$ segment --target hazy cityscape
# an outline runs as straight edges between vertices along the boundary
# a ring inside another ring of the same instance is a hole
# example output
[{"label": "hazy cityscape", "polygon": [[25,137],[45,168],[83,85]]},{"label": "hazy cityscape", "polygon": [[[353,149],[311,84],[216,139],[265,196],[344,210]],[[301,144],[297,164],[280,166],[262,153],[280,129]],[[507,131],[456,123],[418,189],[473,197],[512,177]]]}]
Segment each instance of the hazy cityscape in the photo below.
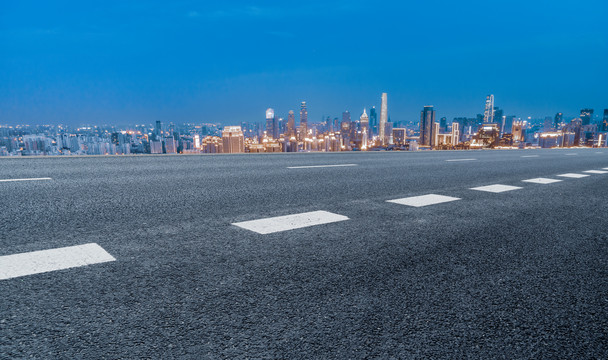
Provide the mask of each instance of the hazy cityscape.
[{"label": "hazy cityscape", "polygon": [[450,121],[445,117],[438,117],[433,105],[423,107],[418,121],[391,121],[388,108],[388,93],[382,93],[380,111],[374,106],[365,109],[358,115],[347,110],[338,117],[327,116],[319,122],[308,121],[308,103],[301,101],[297,123],[294,109],[285,114],[277,114],[273,108],[266,109],[265,119],[242,123],[238,126],[223,126],[219,124],[198,123],[178,124],[158,120],[151,124],[141,124],[128,127],[119,127],[110,125],[73,127],[62,125],[0,125],[0,156],[81,155],[174,154],[223,153],[329,152],[350,151],[400,151],[536,148],[606,147],[608,136],[608,109],[604,109],[602,118],[592,109],[583,108],[577,116],[566,116],[560,112],[544,118],[525,118],[509,115],[495,103],[494,95],[487,95],[482,112],[473,117],[456,117]]}]

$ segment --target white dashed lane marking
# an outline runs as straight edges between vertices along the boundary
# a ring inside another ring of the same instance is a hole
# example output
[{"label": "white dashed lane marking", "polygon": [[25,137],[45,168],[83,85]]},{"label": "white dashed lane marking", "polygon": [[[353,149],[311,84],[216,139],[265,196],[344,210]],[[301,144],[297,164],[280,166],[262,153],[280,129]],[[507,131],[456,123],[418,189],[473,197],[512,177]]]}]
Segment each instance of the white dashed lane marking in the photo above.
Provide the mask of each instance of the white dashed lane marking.
[{"label": "white dashed lane marking", "polygon": [[483,191],[495,193],[501,193],[503,192],[515,190],[522,189],[521,187],[506,185],[498,184],[493,184],[495,185],[481,186],[482,187],[469,188],[472,190]]},{"label": "white dashed lane marking", "polygon": [[575,156],[579,154],[576,153],[568,153],[564,155],[568,156]]},{"label": "white dashed lane marking", "polygon": [[43,178],[32,178],[14,179],[0,179],[0,182],[9,182],[26,181],[39,181],[48,180],[52,180],[52,178],[45,177]]},{"label": "white dashed lane marking", "polygon": [[600,170],[586,170],[588,171],[583,171],[584,173],[595,174],[604,174],[608,173],[608,171]]},{"label": "white dashed lane marking", "polygon": [[314,211],[304,213],[275,217],[261,219],[234,223],[231,224],[261,234],[267,234],[318,225],[348,220],[350,219],[345,216],[325,211]]},{"label": "white dashed lane marking", "polygon": [[420,207],[442,203],[460,200],[460,198],[453,197],[434,194],[429,194],[427,195],[417,196],[398,199],[391,200],[387,200],[387,202],[416,207]]},{"label": "white dashed lane marking", "polygon": [[2,280],[29,275],[84,266],[94,264],[115,261],[116,259],[95,243],[52,249],[24,253],[2,256],[0,256],[0,280]]},{"label": "white dashed lane marking", "polygon": [[567,174],[563,174],[557,175],[557,176],[569,178],[582,178],[590,176],[585,174],[569,173],[565,173]]},{"label": "white dashed lane marking", "polygon": [[540,184],[549,184],[559,182],[563,181],[562,180],[546,178],[534,178],[532,179],[523,180],[521,181],[525,182]]},{"label": "white dashed lane marking", "polygon": [[520,157],[524,158],[530,158],[539,157],[539,155],[525,155]]},{"label": "white dashed lane marking", "polygon": [[357,164],[335,164],[333,165],[323,165],[303,166],[298,166],[286,167],[289,169],[295,169],[314,168],[318,168],[337,167],[344,167],[357,166]]},{"label": "white dashed lane marking", "polygon": [[475,161],[478,159],[470,158],[468,159],[454,159],[444,160],[447,162],[453,162],[470,161]]}]

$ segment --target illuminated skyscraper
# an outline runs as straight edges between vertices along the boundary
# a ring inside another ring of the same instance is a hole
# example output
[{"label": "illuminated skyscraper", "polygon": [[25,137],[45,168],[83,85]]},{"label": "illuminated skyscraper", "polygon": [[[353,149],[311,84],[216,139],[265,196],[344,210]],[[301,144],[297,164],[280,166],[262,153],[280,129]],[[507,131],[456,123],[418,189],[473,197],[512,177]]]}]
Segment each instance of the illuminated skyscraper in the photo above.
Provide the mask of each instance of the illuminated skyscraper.
[{"label": "illuminated skyscraper", "polygon": [[494,121],[494,95],[491,94],[486,97],[485,107],[484,116],[484,123],[493,123]]},{"label": "illuminated skyscraper", "polygon": [[386,135],[386,125],[388,120],[387,105],[387,93],[382,93],[381,110],[379,128],[379,134],[380,142],[381,140],[383,146],[388,144],[388,138]]},{"label": "illuminated skyscraper", "polygon": [[266,128],[267,136],[274,138],[274,125],[276,121],[274,110],[275,109],[269,108],[266,111]]},{"label": "illuminated skyscraper", "polygon": [[350,112],[347,110],[342,113],[341,132],[343,137],[347,136],[350,134],[351,124],[351,117]]},{"label": "illuminated skyscraper", "polygon": [[370,132],[370,136],[378,134],[378,121],[375,106],[373,106],[370,110],[369,118],[369,122],[371,131]]},{"label": "illuminated skyscraper", "polygon": [[435,121],[435,112],[433,106],[425,106],[421,112],[420,125],[420,145],[430,146],[434,145],[432,143],[434,137],[433,130],[433,125]]},{"label": "illuminated skyscraper", "polygon": [[226,126],[222,132],[222,137],[223,153],[243,153],[245,149],[244,146],[244,136],[240,126]]},{"label": "illuminated skyscraper", "polygon": [[286,128],[286,133],[287,137],[290,137],[295,136],[296,131],[295,130],[295,115],[293,110],[290,110],[288,114],[288,120]]},{"label": "illuminated skyscraper", "polygon": [[603,120],[601,124],[600,125],[600,131],[604,132],[608,132],[608,109],[604,109],[603,118]]},{"label": "illuminated skyscraper", "polygon": [[557,131],[559,129],[561,122],[562,124],[563,118],[563,114],[561,113],[557,113],[554,118],[554,127]]},{"label": "illuminated skyscraper", "polygon": [[580,113],[580,117],[582,122],[582,126],[588,125],[590,124],[593,117],[593,114],[594,110],[592,109],[582,109]]},{"label": "illuminated skyscraper", "polygon": [[302,100],[301,104],[300,115],[300,126],[302,137],[303,138],[307,137],[307,132],[308,128],[307,123],[308,116],[306,102]]},{"label": "illuminated skyscraper", "polygon": [[369,127],[369,118],[366,112],[365,107],[363,113],[360,117],[361,137],[361,145],[362,149],[367,149],[368,145]]}]

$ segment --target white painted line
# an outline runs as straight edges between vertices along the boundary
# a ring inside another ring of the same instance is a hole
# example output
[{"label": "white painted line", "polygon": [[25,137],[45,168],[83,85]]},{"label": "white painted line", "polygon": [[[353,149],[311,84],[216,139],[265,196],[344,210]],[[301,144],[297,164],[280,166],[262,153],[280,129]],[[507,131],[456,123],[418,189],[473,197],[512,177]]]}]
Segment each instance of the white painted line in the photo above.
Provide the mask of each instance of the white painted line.
[{"label": "white painted line", "polygon": [[106,262],[117,260],[108,253],[96,243],[90,243],[88,244],[24,253],[2,256],[0,256],[0,280],[2,280],[29,275],[36,274]]},{"label": "white painted line", "polygon": [[33,178],[15,179],[0,179],[0,182],[8,182],[25,181],[35,181],[48,180],[52,180],[52,178],[44,177],[46,178]]},{"label": "white painted line", "polygon": [[434,194],[429,194],[427,195],[417,196],[397,199],[391,200],[387,200],[387,202],[416,207],[420,207],[442,203],[460,200],[460,198],[453,197]]},{"label": "white painted line", "polygon": [[581,174],[573,173],[565,173],[567,174],[563,174],[557,175],[557,176],[569,178],[582,178],[590,176],[590,175]]},{"label": "white painted line", "polygon": [[564,155],[568,156],[575,156],[579,154],[576,153],[568,153]]},{"label": "white painted line", "polygon": [[315,211],[311,212],[268,218],[235,223],[231,224],[236,226],[262,234],[267,234],[295,229],[347,220],[349,220],[349,218],[345,216],[325,211]]},{"label": "white painted line", "polygon": [[509,191],[515,190],[522,189],[521,187],[513,186],[498,184],[493,184],[495,185],[481,186],[482,187],[469,188],[472,190],[483,191],[495,193],[499,193]]},{"label": "white painted line", "polygon": [[584,173],[595,174],[604,174],[608,173],[608,171],[600,170],[586,170],[588,171],[583,171]]},{"label": "white painted line", "polygon": [[525,155],[520,157],[524,158],[530,158],[539,157],[539,155]]},{"label": "white painted line", "polygon": [[475,161],[478,159],[471,158],[469,159],[456,159],[444,160],[447,162],[452,162],[469,161]]},{"label": "white painted line", "polygon": [[534,183],[541,184],[549,184],[559,182],[563,181],[562,180],[546,178],[532,178],[534,179],[521,180],[524,182]]},{"label": "white painted line", "polygon": [[604,168],[602,169],[604,170],[608,170],[608,167]]},{"label": "white painted line", "polygon": [[324,165],[304,166],[298,166],[286,167],[289,169],[294,169],[313,168],[318,168],[337,167],[344,167],[357,166],[357,164],[336,164],[334,165]]}]

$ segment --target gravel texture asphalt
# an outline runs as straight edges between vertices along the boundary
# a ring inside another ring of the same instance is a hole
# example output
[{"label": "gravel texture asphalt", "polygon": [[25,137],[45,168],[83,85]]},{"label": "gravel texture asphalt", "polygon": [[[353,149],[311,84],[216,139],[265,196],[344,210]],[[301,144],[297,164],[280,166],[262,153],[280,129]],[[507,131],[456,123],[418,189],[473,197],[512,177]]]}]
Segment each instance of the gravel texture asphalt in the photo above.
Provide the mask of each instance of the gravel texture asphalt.
[{"label": "gravel texture asphalt", "polygon": [[[0,182],[0,256],[95,242],[115,257],[117,261],[9,279],[0,281],[0,358],[184,358],[355,359],[370,358],[591,359],[608,358],[608,174],[593,174],[581,179],[561,178],[555,175],[608,168],[608,149],[553,150],[212,155],[43,158],[0,159],[0,179],[51,177],[45,181]],[[347,216],[351,220],[263,235],[231,225],[236,222],[321,210]],[[392,199],[430,194],[458,197],[462,200],[416,208],[387,202]],[[493,184],[514,185],[523,189],[500,193],[478,192],[469,188]],[[563,180],[547,185],[522,182],[539,176]],[[357,166],[289,169],[290,166],[353,164]]]}]

